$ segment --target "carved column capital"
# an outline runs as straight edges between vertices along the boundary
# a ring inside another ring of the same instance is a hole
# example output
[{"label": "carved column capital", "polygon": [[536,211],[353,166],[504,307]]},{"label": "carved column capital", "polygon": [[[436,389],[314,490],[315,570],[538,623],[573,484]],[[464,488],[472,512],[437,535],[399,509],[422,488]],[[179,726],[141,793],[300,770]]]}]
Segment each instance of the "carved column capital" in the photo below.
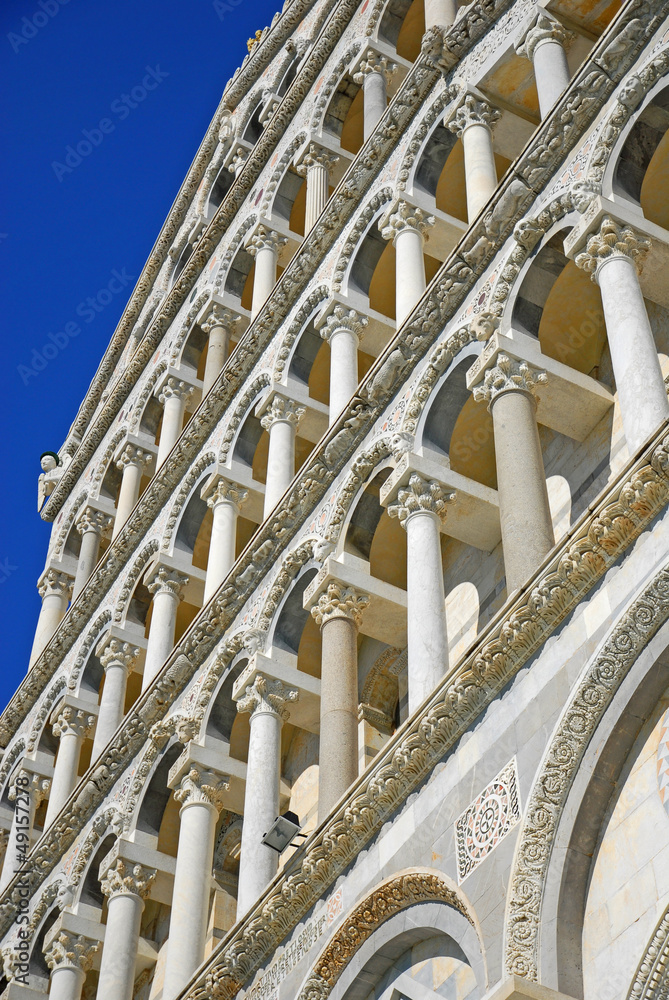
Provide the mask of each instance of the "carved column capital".
[{"label": "carved column capital", "polygon": [[462,104],[446,127],[461,139],[465,130],[472,125],[485,125],[491,132],[501,117],[501,113],[486,101],[478,99],[471,94],[467,94]]},{"label": "carved column capital", "polygon": [[246,249],[249,254],[254,257],[262,250],[270,250],[276,253],[288,242],[286,237],[282,236],[277,232],[262,225],[256,229],[246,245]]},{"label": "carved column capital", "polygon": [[268,408],[261,418],[261,426],[269,432],[273,424],[280,421],[290,423],[296,430],[302,416],[305,414],[305,407],[292,400],[275,393]]},{"label": "carved column capital", "polygon": [[206,317],[199,322],[200,327],[208,336],[214,328],[224,328],[232,332],[241,319],[240,315],[232,310],[217,303],[212,303]]},{"label": "carved column capital", "polygon": [[161,404],[164,405],[169,398],[176,397],[185,404],[189,399],[194,391],[194,387],[188,383],[175,377],[170,376],[162,386],[155,393]]},{"label": "carved column capital", "polygon": [[153,453],[143,448],[133,444],[126,443],[115,461],[116,466],[121,472],[130,464],[146,469],[153,461],[154,457]]},{"label": "carved column capital", "polygon": [[496,357],[494,366],[487,369],[482,383],[473,389],[474,400],[488,403],[488,409],[501,393],[512,391],[520,391],[531,394],[534,398],[536,386],[547,382],[547,373],[531,366],[525,361],[520,361],[512,359],[500,352]]},{"label": "carved column capital", "polygon": [[132,668],[139,654],[139,647],[112,636],[101,643],[96,650],[96,654],[105,671],[112,664],[122,666],[128,673]]},{"label": "carved column capital", "polygon": [[289,687],[279,680],[267,678],[261,674],[257,674],[252,684],[247,686],[242,697],[237,701],[237,710],[241,713],[250,712],[252,720],[256,714],[267,713],[274,715],[282,722],[288,720],[289,714],[285,704],[297,701],[300,693],[295,689]]},{"label": "carved column capital", "polygon": [[447,505],[455,502],[456,493],[445,490],[438,482],[426,480],[416,473],[412,473],[407,486],[399,489],[397,502],[387,506],[389,517],[397,517],[402,526],[406,527],[407,520],[412,514],[420,512],[427,512],[437,515],[441,521],[445,520],[447,512]]},{"label": "carved column capital", "polygon": [[183,599],[183,589],[189,581],[189,577],[179,571],[162,566],[159,566],[152,575],[150,580],[147,584],[147,588],[154,597],[158,594],[163,593],[169,593],[181,600]]},{"label": "carved column capital", "polygon": [[197,764],[193,764],[188,772],[184,775],[174,793],[174,798],[184,807],[195,803],[213,806],[219,814],[224,804],[223,796],[229,787],[229,776],[220,774],[214,771],[205,769]]},{"label": "carved column capital", "polygon": [[247,499],[249,494],[248,490],[231,481],[221,478],[217,484],[213,492],[207,499],[207,505],[212,509],[218,505],[225,502],[235,507],[238,511],[241,506]]},{"label": "carved column capital", "polygon": [[597,273],[602,264],[615,257],[628,257],[634,262],[638,274],[641,272],[645,258],[651,247],[651,242],[629,225],[619,223],[607,215],[602,221],[598,231],[588,237],[585,251],[576,256],[575,261],[577,266],[591,274],[593,282],[597,280]]},{"label": "carved column capital", "polygon": [[239,147],[234,153],[228,166],[228,171],[236,176],[240,173],[248,157],[248,152],[243,147]]},{"label": "carved column capital", "polygon": [[370,74],[377,73],[383,75],[387,85],[399,66],[386,57],[379,54],[372,49],[368,49],[363,57],[358,69],[353,78],[355,83],[362,85],[366,77]]},{"label": "carved column capital", "polygon": [[96,717],[95,715],[69,705],[65,705],[59,713],[52,727],[53,735],[60,739],[68,735],[72,735],[82,739],[89,735],[95,723]]},{"label": "carved column capital", "polygon": [[319,627],[331,620],[337,618],[345,618],[353,621],[357,629],[361,625],[363,613],[369,603],[369,596],[358,591],[352,587],[343,585],[336,581],[331,581],[328,585],[326,592],[320,595],[317,602],[311,609],[311,614]]},{"label": "carved column capital", "polygon": [[42,775],[21,767],[12,782],[8,794],[10,801],[15,801],[18,795],[27,795],[36,810],[43,800],[48,796],[51,786],[51,780]]},{"label": "carved column capital", "polygon": [[409,229],[419,233],[423,240],[428,241],[428,231],[435,223],[435,218],[422,210],[411,205],[403,199],[394,204],[379,222],[379,229],[384,239],[394,241],[400,233]]},{"label": "carved column capital", "polygon": [[101,537],[108,532],[113,522],[113,518],[99,510],[87,505],[77,520],[76,525],[77,530],[81,536],[87,532],[94,532]]},{"label": "carved column capital", "polygon": [[545,10],[539,10],[530,20],[525,31],[520,40],[515,46],[515,50],[518,55],[532,60],[536,49],[540,44],[549,41],[554,41],[564,46],[573,35],[565,29],[559,21]]},{"label": "carved column capital", "polygon": [[115,858],[106,868],[104,872],[100,871],[100,882],[103,893],[110,898],[122,894],[127,895],[134,894],[145,900],[148,896],[152,885],[157,873],[157,869],[151,869],[141,865],[129,863],[121,858]]},{"label": "carved column capital", "polygon": [[85,974],[91,969],[94,956],[100,947],[100,943],[86,937],[65,931],[61,931],[50,943],[44,952],[45,961],[51,971],[66,967],[76,969]]},{"label": "carved column capital", "polygon": [[339,156],[320,146],[315,143],[310,143],[307,149],[301,156],[296,166],[296,170],[299,175],[305,177],[310,169],[317,166],[325,169],[330,175],[332,168],[341,160]]},{"label": "carved column capital", "polygon": [[46,596],[55,595],[61,597],[66,596],[69,598],[71,595],[73,580],[68,574],[52,569],[48,569],[41,578],[38,584],[38,592],[43,600]]},{"label": "carved column capital", "polygon": [[368,318],[353,310],[337,303],[319,330],[321,338],[329,342],[334,334],[341,330],[346,330],[354,334],[361,339],[368,324]]}]

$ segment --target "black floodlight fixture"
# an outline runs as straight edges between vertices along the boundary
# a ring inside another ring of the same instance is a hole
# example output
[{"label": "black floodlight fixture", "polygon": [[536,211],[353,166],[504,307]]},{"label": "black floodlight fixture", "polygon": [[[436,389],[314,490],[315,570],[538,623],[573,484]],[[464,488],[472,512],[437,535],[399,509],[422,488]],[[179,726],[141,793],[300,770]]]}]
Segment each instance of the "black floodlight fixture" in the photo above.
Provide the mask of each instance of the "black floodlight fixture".
[{"label": "black floodlight fixture", "polygon": [[262,843],[266,846],[280,854],[289,846],[295,836],[305,837],[307,835],[299,833],[301,825],[298,817],[293,811],[288,811],[276,818],[269,830],[262,838]]}]

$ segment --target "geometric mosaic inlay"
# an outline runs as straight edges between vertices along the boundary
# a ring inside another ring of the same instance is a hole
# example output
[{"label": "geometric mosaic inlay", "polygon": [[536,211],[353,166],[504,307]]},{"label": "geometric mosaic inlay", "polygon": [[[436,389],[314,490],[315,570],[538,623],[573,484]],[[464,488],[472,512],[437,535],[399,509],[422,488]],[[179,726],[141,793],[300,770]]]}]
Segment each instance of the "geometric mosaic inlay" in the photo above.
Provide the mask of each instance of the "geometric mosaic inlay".
[{"label": "geometric mosaic inlay", "polygon": [[669,710],[667,710],[662,718],[660,726],[660,738],[657,753],[657,777],[659,794],[666,812],[669,816]]},{"label": "geometric mosaic inlay", "polygon": [[515,756],[499,774],[479,795],[476,799],[462,814],[455,823],[455,838],[459,885],[483,861],[520,819],[520,807],[518,789],[516,760]]}]

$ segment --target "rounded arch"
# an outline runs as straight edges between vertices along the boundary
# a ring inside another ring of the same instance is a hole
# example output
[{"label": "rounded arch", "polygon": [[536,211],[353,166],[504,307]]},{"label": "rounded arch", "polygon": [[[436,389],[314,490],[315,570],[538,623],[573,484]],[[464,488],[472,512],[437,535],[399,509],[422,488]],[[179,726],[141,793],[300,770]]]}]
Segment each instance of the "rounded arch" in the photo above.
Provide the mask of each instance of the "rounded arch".
[{"label": "rounded arch", "polygon": [[198,488],[202,483],[207,473],[216,462],[215,452],[207,452],[199,458],[189,470],[170,509],[160,546],[161,550],[171,554],[178,547],[194,556],[198,535],[208,511],[206,502],[201,499]]},{"label": "rounded arch", "polygon": [[200,359],[194,354],[193,347],[195,346],[191,343],[197,318],[210,298],[210,291],[204,291],[199,294],[190,305],[184,320],[177,327],[177,331],[170,348],[170,365],[175,366],[184,366],[192,370],[197,371]]},{"label": "rounded arch", "polygon": [[148,565],[151,558],[158,549],[158,541],[154,538],[143,548],[133,562],[118,596],[113,615],[113,621],[117,624],[121,624],[127,621],[143,626],[136,613],[137,609],[132,607],[135,591],[141,577]]},{"label": "rounded arch", "polygon": [[[291,320],[278,349],[273,374],[273,381],[285,383],[288,374],[293,374],[302,381],[308,381],[308,372],[304,365],[294,365],[293,359],[299,348],[299,343],[304,332],[306,325],[312,322],[319,307],[329,297],[329,291],[326,285],[321,285],[311,291],[306,299],[300,305],[296,313]],[[311,352],[305,352],[308,358],[313,353],[313,348]]]},{"label": "rounded arch", "polygon": [[78,651],[68,682],[68,688],[73,691],[76,695],[84,697],[95,694],[96,701],[102,677],[102,668],[98,660],[96,664],[92,663],[92,658],[97,659],[94,655],[94,650],[112,618],[111,610],[106,609],[100,614],[86,634]]},{"label": "rounded arch", "polygon": [[[68,907],[80,899],[85,891],[84,884],[87,880],[97,879],[97,875],[99,864],[110,850],[113,845],[105,846],[112,836],[115,840],[122,830],[123,824],[121,816],[114,805],[106,809],[96,817],[81,844],[74,858],[67,881]],[[105,847],[104,854],[100,847],[101,843]]]},{"label": "rounded arch", "polygon": [[168,815],[168,806],[177,804],[167,783],[169,771],[183,751],[183,746],[177,735],[171,735],[161,748],[154,743],[147,748],[139,764],[124,805],[125,826],[129,833],[137,830],[148,836],[155,838],[158,849],[172,856],[176,856],[178,830],[179,826],[175,809],[173,816]]},{"label": "rounded arch", "polygon": [[334,93],[349,66],[357,56],[363,46],[359,42],[347,48],[332,70],[328,73],[326,81],[322,87],[315,104],[312,119],[312,128],[318,134],[322,134],[325,127],[326,114],[331,102]]},{"label": "rounded arch", "polygon": [[141,388],[129,415],[128,426],[128,432],[137,435],[145,434],[151,441],[155,440],[162,413],[159,403],[154,398],[153,393],[157,383],[167,368],[167,362],[162,360],[153,369]]},{"label": "rounded arch", "polygon": [[73,528],[78,514],[88,498],[88,491],[81,492],[70,507],[64,517],[61,525],[58,531],[52,553],[52,558],[56,560],[61,559],[64,553],[68,539]]},{"label": "rounded arch", "polygon": [[231,452],[235,452],[239,436],[245,420],[252,412],[252,408],[264,389],[271,384],[270,376],[266,373],[262,373],[255,378],[242,395],[231,416],[224,435],[219,458],[221,463],[226,463]]},{"label": "rounded arch", "polygon": [[[287,224],[291,230],[304,236],[304,191],[300,192],[305,184],[305,179],[298,175],[291,166],[297,152],[304,144],[307,138],[307,131],[301,131],[285,148],[269,179],[260,208],[260,216],[273,221],[276,217]],[[301,222],[301,226],[292,223]]]},{"label": "rounded arch", "polygon": [[386,187],[377,192],[354,220],[334,269],[333,286],[333,291],[339,291],[350,282],[350,272],[353,260],[367,232],[377,217],[381,215],[382,209],[390,203],[393,197],[392,188]]},{"label": "rounded arch", "polygon": [[[246,217],[232,237],[222,256],[215,278],[215,291],[220,294],[223,287],[241,301],[246,280],[250,271],[250,266],[248,272],[243,269],[248,262],[244,262],[244,267],[235,267],[235,262],[241,265],[243,258],[236,262],[238,253],[246,253],[243,247],[243,243],[248,232],[257,221],[257,215],[253,212],[250,216]],[[252,263],[250,255],[246,255]]]},{"label": "rounded arch", "polygon": [[[47,689],[31,727],[26,749],[26,753],[31,753],[39,747],[50,717],[52,710],[61,696],[65,688],[65,678],[61,676]],[[57,741],[52,738],[54,752],[57,746]]]}]

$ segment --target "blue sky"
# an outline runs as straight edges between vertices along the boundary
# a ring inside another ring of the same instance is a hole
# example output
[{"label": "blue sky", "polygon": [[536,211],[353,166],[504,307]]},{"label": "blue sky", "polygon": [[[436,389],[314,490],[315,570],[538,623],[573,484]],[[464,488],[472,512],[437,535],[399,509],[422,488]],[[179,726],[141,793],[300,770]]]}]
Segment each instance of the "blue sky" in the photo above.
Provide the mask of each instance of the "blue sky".
[{"label": "blue sky", "polygon": [[[36,490],[40,453],[59,449],[218,103],[227,80],[244,58],[247,38],[269,22],[282,0],[128,0],[2,0],[0,7],[0,125],[3,153],[0,159],[0,310],[4,364],[2,370],[3,487],[0,491],[0,603],[4,640],[0,687],[0,708],[4,707],[25,674],[40,603],[35,584],[43,568],[50,528],[36,513]],[[66,340],[62,333],[79,328],[76,338]]]}]

